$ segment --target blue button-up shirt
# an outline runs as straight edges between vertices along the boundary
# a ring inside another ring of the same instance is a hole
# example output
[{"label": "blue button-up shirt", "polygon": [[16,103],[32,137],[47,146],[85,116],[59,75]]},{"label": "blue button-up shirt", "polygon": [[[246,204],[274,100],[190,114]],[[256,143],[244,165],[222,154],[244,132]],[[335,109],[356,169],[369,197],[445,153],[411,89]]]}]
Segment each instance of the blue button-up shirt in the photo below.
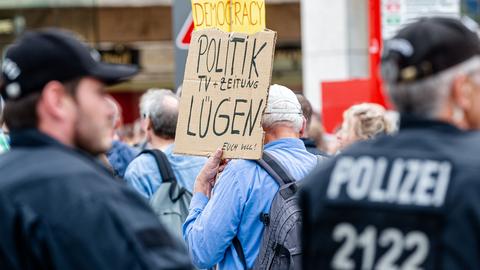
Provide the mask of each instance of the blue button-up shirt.
[{"label": "blue button-up shirt", "polygon": [[[139,156],[132,161],[127,168],[124,178],[126,182],[139,192],[142,195],[149,199],[156,191],[162,182],[162,178],[158,168],[158,166],[153,155],[144,153]],[[179,155],[173,155],[173,144],[163,151],[166,155],[172,167],[174,173],[178,182],[181,186],[186,188],[192,192],[195,179],[206,161],[206,158],[202,157]]]},{"label": "blue button-up shirt", "polygon": [[[209,268],[218,263],[220,269],[243,269],[242,264],[232,244],[232,239],[237,235],[242,245],[248,267],[252,267],[259,252],[264,227],[259,218],[260,214],[269,212],[273,199],[279,187],[274,179],[254,161],[246,160],[233,160],[227,166],[217,181],[210,200],[202,193],[195,193],[190,204],[190,213],[183,227],[183,233],[189,249],[190,254],[195,265],[200,268]],[[310,172],[317,163],[316,156],[308,152],[301,140],[293,138],[287,138],[274,141],[266,144],[264,150],[272,154],[295,179],[300,180]]]}]

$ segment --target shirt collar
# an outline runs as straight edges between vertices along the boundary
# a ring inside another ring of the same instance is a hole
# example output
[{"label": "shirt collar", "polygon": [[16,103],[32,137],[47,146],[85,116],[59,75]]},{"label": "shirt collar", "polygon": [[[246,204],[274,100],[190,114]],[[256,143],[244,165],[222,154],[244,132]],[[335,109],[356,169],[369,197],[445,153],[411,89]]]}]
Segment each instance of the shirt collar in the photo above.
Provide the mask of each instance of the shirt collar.
[{"label": "shirt collar", "polygon": [[291,148],[301,148],[306,150],[304,143],[299,139],[297,138],[284,138],[273,141],[269,142],[270,143],[265,144],[264,149],[271,149],[286,148],[284,147]]},{"label": "shirt collar", "polygon": [[461,130],[453,125],[443,121],[425,118],[419,116],[408,114],[402,114],[400,118],[400,130],[409,129],[433,129],[442,131],[447,132],[461,132]]},{"label": "shirt collar", "polygon": [[96,160],[93,156],[82,150],[73,148],[63,144],[57,140],[40,131],[36,129],[22,129],[18,130],[14,130],[10,131],[11,145],[13,147],[43,147],[47,146],[60,148],[71,153],[74,153],[80,157],[84,159],[88,160],[93,163],[96,167],[101,168],[103,172],[111,176],[111,172],[97,159]]},{"label": "shirt collar", "polygon": [[173,143],[169,145],[165,148],[164,154],[165,153],[172,154],[173,152],[174,145]]},{"label": "shirt collar", "polygon": [[18,130],[10,130],[11,145],[14,147],[33,147],[50,146],[54,146],[67,147],[58,141],[44,133],[43,133],[36,129],[22,129]]}]

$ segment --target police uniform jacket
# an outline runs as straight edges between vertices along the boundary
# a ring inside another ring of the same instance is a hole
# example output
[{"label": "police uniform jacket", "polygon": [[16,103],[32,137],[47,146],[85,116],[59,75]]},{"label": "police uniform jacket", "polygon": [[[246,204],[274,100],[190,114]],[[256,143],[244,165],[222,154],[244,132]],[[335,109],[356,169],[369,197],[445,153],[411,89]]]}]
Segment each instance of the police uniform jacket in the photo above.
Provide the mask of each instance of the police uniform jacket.
[{"label": "police uniform jacket", "polygon": [[304,244],[304,268],[310,269],[480,269],[480,136],[475,132],[462,131],[447,123],[403,115],[401,119],[400,132],[394,136],[386,136],[356,144],[314,171],[305,181],[306,187],[302,193],[301,202],[304,213],[304,227],[302,239]]},{"label": "police uniform jacket", "polygon": [[87,155],[74,150],[35,130],[12,131],[12,151],[0,156],[0,269],[191,269],[188,256],[182,244],[171,236],[161,225],[144,200],[131,190],[111,177],[106,170]]}]

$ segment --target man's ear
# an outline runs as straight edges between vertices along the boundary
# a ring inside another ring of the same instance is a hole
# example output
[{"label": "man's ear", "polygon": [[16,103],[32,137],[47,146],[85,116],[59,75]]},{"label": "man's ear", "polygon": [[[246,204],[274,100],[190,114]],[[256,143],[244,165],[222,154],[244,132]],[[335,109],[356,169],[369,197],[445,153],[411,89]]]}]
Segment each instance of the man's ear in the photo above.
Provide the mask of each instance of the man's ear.
[{"label": "man's ear", "polygon": [[468,79],[468,77],[464,75],[460,75],[454,79],[452,86],[452,90],[450,94],[450,108],[451,114],[450,118],[456,125],[463,128],[467,128],[467,120],[465,117],[465,113],[469,111],[471,106],[471,96],[473,89],[473,87]]},{"label": "man's ear", "polygon": [[453,82],[451,95],[452,101],[455,105],[465,110],[469,108],[471,105],[471,99],[470,101],[471,94],[473,90],[473,85],[472,87],[471,83],[465,75],[461,75],[457,77],[456,77]]},{"label": "man's ear", "polygon": [[306,131],[307,127],[306,118],[302,116],[303,122],[302,121],[302,126],[299,133],[300,133],[300,138],[302,138],[307,131],[307,129]]},{"label": "man's ear", "polygon": [[145,121],[146,131],[150,131],[153,130],[153,124],[150,118],[150,117],[147,116],[145,119]]},{"label": "man's ear", "polygon": [[40,114],[47,114],[50,118],[55,119],[60,119],[64,117],[64,110],[66,105],[66,101],[65,99],[68,94],[66,92],[64,86],[60,82],[56,81],[51,81],[44,86],[40,100],[38,104],[37,110],[38,110]]}]

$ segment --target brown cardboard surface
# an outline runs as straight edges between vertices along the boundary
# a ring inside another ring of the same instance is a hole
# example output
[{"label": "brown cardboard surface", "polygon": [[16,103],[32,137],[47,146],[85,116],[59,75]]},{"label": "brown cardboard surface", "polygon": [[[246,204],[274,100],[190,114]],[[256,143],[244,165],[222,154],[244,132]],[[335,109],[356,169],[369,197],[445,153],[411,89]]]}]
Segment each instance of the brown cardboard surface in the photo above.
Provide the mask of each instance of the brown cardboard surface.
[{"label": "brown cardboard surface", "polygon": [[260,159],[263,151],[263,141],[264,133],[261,126],[261,121],[266,105],[271,78],[276,37],[276,32],[268,30],[262,31],[251,35],[239,33],[229,33],[216,29],[206,29],[193,32],[186,65],[186,69],[182,89],[179,117],[177,126],[174,152],[180,154],[201,155],[205,156],[213,152],[219,147],[223,147],[225,158]]}]

